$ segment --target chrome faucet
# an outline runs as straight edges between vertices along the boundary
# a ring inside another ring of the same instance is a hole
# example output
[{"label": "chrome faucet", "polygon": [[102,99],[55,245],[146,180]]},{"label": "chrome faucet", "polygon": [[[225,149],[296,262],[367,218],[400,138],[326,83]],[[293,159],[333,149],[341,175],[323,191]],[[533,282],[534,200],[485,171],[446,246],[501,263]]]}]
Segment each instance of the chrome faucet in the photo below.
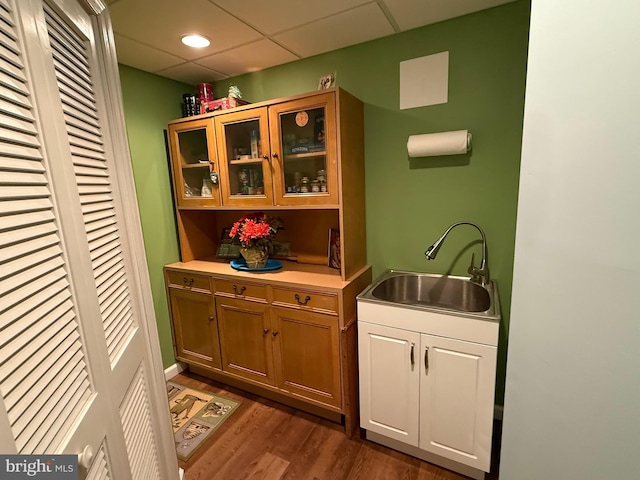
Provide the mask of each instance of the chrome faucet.
[{"label": "chrome faucet", "polygon": [[482,255],[480,267],[475,267],[474,262],[474,254],[472,254],[471,263],[468,269],[468,272],[471,276],[471,281],[479,284],[483,286],[490,284],[490,277],[487,262],[486,250],[487,250],[485,233],[478,225],[468,222],[457,222],[450,226],[440,238],[425,251],[425,257],[429,260],[435,259],[440,247],[451,230],[457,226],[462,225],[470,225],[474,227],[480,232],[482,239]]}]

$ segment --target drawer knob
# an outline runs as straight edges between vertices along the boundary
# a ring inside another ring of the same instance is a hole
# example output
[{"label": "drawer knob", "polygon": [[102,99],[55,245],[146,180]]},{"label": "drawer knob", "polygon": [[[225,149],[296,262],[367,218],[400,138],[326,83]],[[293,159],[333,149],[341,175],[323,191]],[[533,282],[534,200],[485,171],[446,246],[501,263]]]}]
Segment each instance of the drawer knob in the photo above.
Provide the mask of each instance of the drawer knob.
[{"label": "drawer knob", "polygon": [[183,277],[183,282],[185,286],[191,287],[194,281],[194,278],[192,278],[188,279],[187,277]]},{"label": "drawer knob", "polygon": [[237,286],[238,285],[233,285],[233,290],[236,295],[242,295],[242,293],[246,290],[246,286],[242,286],[239,290]]},{"label": "drawer knob", "polygon": [[304,301],[301,300],[299,295],[297,294],[295,294],[295,298],[297,301],[299,305],[307,305],[307,304],[311,299],[311,297],[307,295]]}]

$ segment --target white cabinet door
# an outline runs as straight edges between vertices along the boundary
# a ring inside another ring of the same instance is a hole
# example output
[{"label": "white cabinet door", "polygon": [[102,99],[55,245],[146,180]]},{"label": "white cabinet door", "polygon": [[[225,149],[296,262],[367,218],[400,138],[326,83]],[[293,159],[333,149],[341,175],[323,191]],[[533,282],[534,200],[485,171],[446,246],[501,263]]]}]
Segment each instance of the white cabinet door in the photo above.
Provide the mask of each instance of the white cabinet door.
[{"label": "white cabinet door", "polygon": [[490,459],[493,419],[493,405],[497,348],[489,346],[423,334],[421,338],[420,365],[420,448],[466,465],[488,472],[490,468]]},{"label": "white cabinet door", "polygon": [[414,446],[418,446],[419,402],[419,355],[420,333],[360,322],[358,328],[361,427],[365,429]]}]

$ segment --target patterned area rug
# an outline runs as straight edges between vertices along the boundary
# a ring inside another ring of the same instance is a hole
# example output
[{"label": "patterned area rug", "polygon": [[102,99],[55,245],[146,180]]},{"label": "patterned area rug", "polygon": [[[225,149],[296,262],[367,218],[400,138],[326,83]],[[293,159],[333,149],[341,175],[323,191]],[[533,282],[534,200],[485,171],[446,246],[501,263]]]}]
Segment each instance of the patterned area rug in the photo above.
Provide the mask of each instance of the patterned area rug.
[{"label": "patterned area rug", "polygon": [[174,436],[178,458],[184,461],[188,460],[197,449],[239,406],[241,402],[232,400],[226,397],[199,390],[172,382],[167,382],[167,391],[173,426]]}]

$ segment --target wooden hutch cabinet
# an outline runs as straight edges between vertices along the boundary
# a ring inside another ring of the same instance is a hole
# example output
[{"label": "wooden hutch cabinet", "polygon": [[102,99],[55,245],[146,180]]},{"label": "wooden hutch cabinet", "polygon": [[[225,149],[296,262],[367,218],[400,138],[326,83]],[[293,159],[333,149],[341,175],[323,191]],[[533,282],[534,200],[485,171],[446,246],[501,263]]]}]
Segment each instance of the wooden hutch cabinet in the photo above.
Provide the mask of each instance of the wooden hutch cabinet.
[{"label": "wooden hutch cabinet", "polygon": [[[364,185],[363,102],[338,88],[263,102],[173,121],[168,126],[181,261],[165,266],[165,278],[171,310],[176,358],[184,362],[196,373],[279,401],[344,424],[348,435],[357,427],[356,295],[371,282],[371,268],[366,263]],[[291,246],[280,270],[258,273],[234,270],[227,259],[215,257],[224,231],[244,214],[260,210],[283,219],[284,228],[275,239]],[[329,229],[340,230],[340,269],[328,267]]]}]

